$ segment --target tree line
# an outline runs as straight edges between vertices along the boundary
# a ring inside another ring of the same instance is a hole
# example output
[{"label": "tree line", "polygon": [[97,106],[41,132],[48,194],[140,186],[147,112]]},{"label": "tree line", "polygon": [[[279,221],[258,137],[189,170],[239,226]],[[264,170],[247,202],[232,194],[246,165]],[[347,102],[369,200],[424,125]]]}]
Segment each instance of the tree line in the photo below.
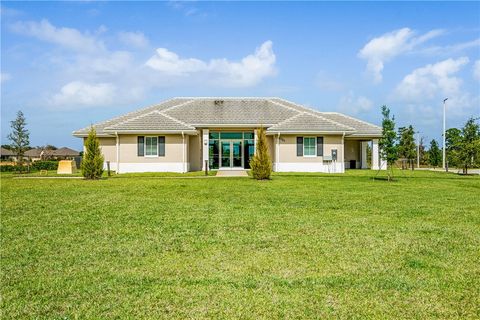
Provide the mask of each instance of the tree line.
[{"label": "tree line", "polygon": [[[429,165],[435,168],[442,165],[442,151],[437,140],[431,139],[428,150],[424,143],[424,137],[420,138],[418,144],[415,141],[415,130],[412,125],[401,127],[395,132],[395,117],[390,115],[390,109],[386,106],[382,106],[382,137],[379,142],[382,158],[386,160],[390,168],[389,179],[393,176],[393,168],[399,159],[403,170],[409,167],[413,170],[414,164],[418,159],[421,165]],[[477,119],[471,117],[461,129],[455,128],[448,129],[445,134],[446,144],[446,168],[451,167],[462,168],[463,173],[467,174],[469,168],[480,166],[480,126]]]}]

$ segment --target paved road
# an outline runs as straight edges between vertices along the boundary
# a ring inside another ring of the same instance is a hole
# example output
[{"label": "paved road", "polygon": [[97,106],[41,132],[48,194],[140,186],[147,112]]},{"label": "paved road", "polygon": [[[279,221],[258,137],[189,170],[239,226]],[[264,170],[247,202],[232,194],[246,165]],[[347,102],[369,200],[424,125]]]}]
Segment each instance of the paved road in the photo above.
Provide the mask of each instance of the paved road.
[{"label": "paved road", "polygon": [[[439,168],[434,168],[436,169],[430,168],[417,168],[414,170],[419,170],[434,171],[443,172],[446,170]],[[468,174],[479,174],[480,176],[480,169],[468,169]],[[458,169],[456,168],[452,169],[452,168],[448,170],[450,171],[448,172],[461,173],[462,173],[462,169]]]}]

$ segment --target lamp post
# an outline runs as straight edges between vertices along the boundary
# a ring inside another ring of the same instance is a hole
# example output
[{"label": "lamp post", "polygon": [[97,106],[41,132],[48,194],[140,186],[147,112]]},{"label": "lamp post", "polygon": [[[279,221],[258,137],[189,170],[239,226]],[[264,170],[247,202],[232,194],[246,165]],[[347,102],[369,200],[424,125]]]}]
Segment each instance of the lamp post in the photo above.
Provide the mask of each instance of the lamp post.
[{"label": "lamp post", "polygon": [[445,171],[446,169],[446,102],[448,99],[449,98],[445,98],[443,101],[443,157],[442,166]]},{"label": "lamp post", "polygon": [[417,169],[419,168],[420,162],[420,132],[418,131],[414,133],[418,134],[417,135]]}]

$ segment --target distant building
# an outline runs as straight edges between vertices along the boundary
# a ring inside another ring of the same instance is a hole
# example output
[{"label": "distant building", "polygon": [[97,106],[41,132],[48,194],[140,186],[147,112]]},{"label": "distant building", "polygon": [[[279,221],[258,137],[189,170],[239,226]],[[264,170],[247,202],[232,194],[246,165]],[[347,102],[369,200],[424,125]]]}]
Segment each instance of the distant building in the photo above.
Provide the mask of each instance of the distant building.
[{"label": "distant building", "polygon": [[48,150],[41,148],[37,148],[31,149],[25,152],[25,157],[32,161],[45,160],[54,160],[73,159],[80,155],[78,151],[65,147],[54,150]]}]

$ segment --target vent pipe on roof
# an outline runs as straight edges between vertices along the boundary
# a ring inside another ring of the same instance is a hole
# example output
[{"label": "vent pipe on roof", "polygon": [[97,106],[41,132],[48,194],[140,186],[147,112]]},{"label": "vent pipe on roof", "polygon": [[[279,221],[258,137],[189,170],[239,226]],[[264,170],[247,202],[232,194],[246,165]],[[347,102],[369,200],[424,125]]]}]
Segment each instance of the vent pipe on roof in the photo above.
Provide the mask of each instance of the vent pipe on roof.
[{"label": "vent pipe on roof", "polygon": [[223,105],[224,101],[225,100],[215,100],[214,103],[216,105]]}]

